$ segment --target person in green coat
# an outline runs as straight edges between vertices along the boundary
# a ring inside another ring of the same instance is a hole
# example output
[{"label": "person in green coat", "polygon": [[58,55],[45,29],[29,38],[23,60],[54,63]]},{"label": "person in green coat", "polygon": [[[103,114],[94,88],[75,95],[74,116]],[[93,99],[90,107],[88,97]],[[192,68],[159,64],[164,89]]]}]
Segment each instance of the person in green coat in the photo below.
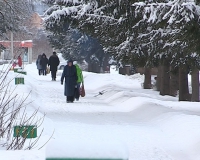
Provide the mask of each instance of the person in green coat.
[{"label": "person in green coat", "polygon": [[82,70],[81,69],[77,63],[78,62],[74,61],[74,64],[76,68],[78,80],[77,81],[77,87],[75,93],[75,98],[78,102],[80,95],[80,88],[81,82],[83,84],[84,83],[83,78]]}]

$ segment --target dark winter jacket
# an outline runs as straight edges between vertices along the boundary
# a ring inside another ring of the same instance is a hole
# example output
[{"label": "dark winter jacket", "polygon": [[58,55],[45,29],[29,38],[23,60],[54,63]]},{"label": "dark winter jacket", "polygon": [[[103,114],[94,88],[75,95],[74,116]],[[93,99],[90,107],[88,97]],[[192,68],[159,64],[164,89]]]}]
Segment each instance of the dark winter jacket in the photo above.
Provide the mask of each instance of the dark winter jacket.
[{"label": "dark winter jacket", "polygon": [[43,56],[39,55],[36,61],[37,68],[38,70],[42,69],[42,65],[40,64],[41,58]]},{"label": "dark winter jacket", "polygon": [[46,69],[47,68],[48,60],[45,54],[43,54],[41,59],[40,62],[40,63],[42,67],[42,69]]},{"label": "dark winter jacket", "polygon": [[50,66],[50,71],[57,71],[57,68],[60,63],[59,59],[57,55],[52,55],[49,59],[48,65]]},{"label": "dark winter jacket", "polygon": [[65,90],[64,95],[67,96],[74,96],[75,92],[75,86],[76,88],[78,78],[77,75],[76,67],[73,64],[71,67],[67,65],[66,65],[62,74],[61,81],[62,84],[65,78]]}]

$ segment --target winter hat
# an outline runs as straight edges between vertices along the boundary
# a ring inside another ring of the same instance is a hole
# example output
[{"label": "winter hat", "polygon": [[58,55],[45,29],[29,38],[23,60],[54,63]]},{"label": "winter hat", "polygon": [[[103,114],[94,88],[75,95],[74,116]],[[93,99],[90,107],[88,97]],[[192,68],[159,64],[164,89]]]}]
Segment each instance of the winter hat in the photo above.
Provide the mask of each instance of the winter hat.
[{"label": "winter hat", "polygon": [[73,60],[71,59],[69,59],[67,63],[70,63],[70,61],[73,65]]},{"label": "winter hat", "polygon": [[46,54],[44,53],[43,52],[42,57],[45,56],[46,58]]}]

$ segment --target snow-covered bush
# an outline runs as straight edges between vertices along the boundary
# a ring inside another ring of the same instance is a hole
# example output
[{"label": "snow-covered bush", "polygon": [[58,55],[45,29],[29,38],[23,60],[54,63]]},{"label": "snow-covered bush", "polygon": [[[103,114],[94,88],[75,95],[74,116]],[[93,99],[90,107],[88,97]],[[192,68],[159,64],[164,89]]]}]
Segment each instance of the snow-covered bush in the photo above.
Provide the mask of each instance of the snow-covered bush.
[{"label": "snow-covered bush", "polygon": [[37,143],[41,135],[41,133],[35,140],[29,141],[28,140],[25,131],[23,136],[15,136],[14,138],[14,126],[30,126],[30,125],[38,127],[42,124],[44,117],[43,115],[39,120],[37,116],[38,110],[33,111],[33,113],[27,112],[27,106],[31,103],[29,99],[28,101],[29,93],[27,96],[23,97],[24,96],[18,94],[15,90],[11,84],[11,81],[13,84],[13,79],[8,79],[8,75],[10,71],[11,65],[5,65],[8,67],[5,67],[1,70],[0,75],[0,148],[6,149],[7,150],[11,150],[32,149]]}]

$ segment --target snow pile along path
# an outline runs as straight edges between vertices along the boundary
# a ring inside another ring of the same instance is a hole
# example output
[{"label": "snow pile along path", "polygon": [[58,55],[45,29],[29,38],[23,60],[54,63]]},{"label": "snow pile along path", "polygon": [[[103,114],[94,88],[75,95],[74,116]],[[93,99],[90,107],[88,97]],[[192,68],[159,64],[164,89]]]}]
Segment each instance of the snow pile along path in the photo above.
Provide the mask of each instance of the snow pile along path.
[{"label": "snow pile along path", "polygon": [[[52,82],[50,75],[46,76],[38,76],[35,64],[25,66],[28,74],[25,78],[25,85],[28,89],[32,89],[31,98],[34,101],[30,107],[35,108],[39,108],[40,113],[46,113],[46,118],[43,126],[45,130],[41,141],[43,142],[55,131],[52,142],[58,142],[62,141],[64,146],[68,147],[68,155],[72,156],[75,149],[66,146],[72,144],[76,147],[85,146],[89,151],[90,146],[102,147],[112,151],[111,147],[104,147],[114,144],[119,144],[119,150],[122,146],[127,152],[129,160],[200,160],[200,154],[199,150],[200,144],[200,110],[199,103],[178,102],[177,98],[166,96],[160,96],[158,92],[151,90],[145,90],[141,89],[141,84],[143,80],[143,76],[137,74],[129,77],[116,74],[97,74],[84,72],[85,85],[86,91],[86,97],[81,99],[73,104],[67,104],[66,99],[63,94],[64,86],[60,86],[60,73],[56,82]],[[86,157],[84,150],[79,152],[79,156]],[[111,157],[111,152],[106,152],[104,156]],[[56,154],[56,150],[50,149],[52,154]],[[87,156],[91,156],[86,158],[92,158],[92,154],[88,154]],[[51,141],[49,144],[51,148]]]}]

